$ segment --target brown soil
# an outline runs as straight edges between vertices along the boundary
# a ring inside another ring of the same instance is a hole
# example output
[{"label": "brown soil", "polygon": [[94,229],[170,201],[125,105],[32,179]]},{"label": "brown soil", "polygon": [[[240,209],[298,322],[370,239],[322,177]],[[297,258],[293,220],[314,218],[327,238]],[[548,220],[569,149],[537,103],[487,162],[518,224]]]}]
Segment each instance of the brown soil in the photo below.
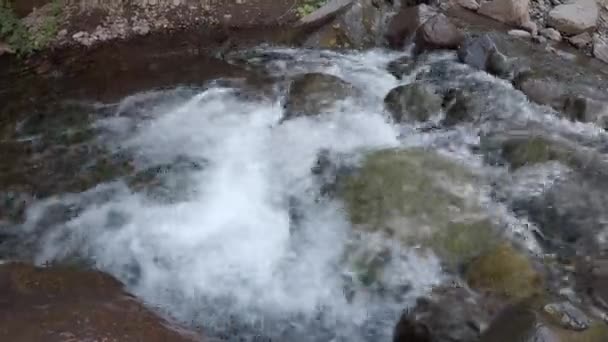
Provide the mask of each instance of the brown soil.
[{"label": "brown soil", "polygon": [[121,284],[109,276],[98,272],[61,268],[37,268],[23,264],[4,264],[0,268],[0,340],[15,342],[66,342],[87,341],[130,342],[201,341],[202,337],[196,334],[179,330],[157,316],[124,291]]}]

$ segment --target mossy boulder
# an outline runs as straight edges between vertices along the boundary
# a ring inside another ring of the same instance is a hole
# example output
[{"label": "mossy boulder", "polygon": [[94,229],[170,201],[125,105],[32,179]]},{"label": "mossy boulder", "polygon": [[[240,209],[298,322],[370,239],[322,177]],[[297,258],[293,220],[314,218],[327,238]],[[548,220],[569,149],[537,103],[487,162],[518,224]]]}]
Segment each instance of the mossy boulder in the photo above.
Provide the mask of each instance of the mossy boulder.
[{"label": "mossy boulder", "polygon": [[366,231],[380,231],[392,236],[409,245],[420,245],[432,248],[444,260],[457,263],[468,260],[491,246],[495,236],[495,229],[480,208],[476,191],[480,180],[465,167],[434,152],[418,149],[391,149],[372,153],[366,156],[360,169],[355,172],[342,175],[338,181],[338,193],[343,200],[351,221],[356,228]]},{"label": "mossy boulder", "polygon": [[528,257],[514,249],[509,243],[503,243],[493,250],[482,255],[475,259],[468,267],[466,274],[466,278],[468,283],[472,288],[499,296],[513,301],[543,293],[543,285],[542,276],[536,271]]}]

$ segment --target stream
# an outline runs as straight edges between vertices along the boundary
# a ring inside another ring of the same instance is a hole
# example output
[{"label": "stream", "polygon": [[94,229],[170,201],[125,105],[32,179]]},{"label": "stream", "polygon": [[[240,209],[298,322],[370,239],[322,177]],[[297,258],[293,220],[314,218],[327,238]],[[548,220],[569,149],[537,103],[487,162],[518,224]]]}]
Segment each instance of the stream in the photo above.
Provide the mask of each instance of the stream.
[{"label": "stream", "polygon": [[[569,174],[570,168],[555,161],[514,171],[502,163],[490,163],[481,150],[482,137],[504,132],[533,128],[585,149],[605,152],[607,135],[594,124],[575,123],[558,117],[552,109],[532,103],[508,82],[459,63],[454,52],[434,52],[426,55],[399,80],[386,69],[390,62],[410,54],[379,49],[362,52],[334,52],[319,50],[260,47],[232,53],[225,58],[232,64],[264,74],[264,81],[253,83],[242,77],[218,78],[197,86],[177,85],[135,93],[111,103],[67,99],[49,106],[56,118],[33,124],[37,114],[26,115],[2,143],[5,150],[30,152],[2,170],[3,184],[26,184],[21,179],[36,178],[34,185],[6,187],[5,201],[27,201],[26,207],[14,209],[15,216],[0,217],[4,233],[0,242],[0,258],[30,260],[40,265],[57,263],[84,265],[107,272],[125,283],[129,289],[151,307],[187,326],[202,327],[208,337],[231,341],[390,341],[396,321],[421,296],[428,295],[433,287],[458,281],[434,251],[418,244],[406,245],[382,232],[354,229],[341,197],[323,192],[328,180],[313,172],[322,153],[332,164],[356,170],[369,152],[387,149],[420,148],[433,151],[479,178],[473,188],[459,189],[460,195],[480,204],[481,213],[489,218],[502,238],[510,240],[536,256],[546,247],[539,239],[538,228],[529,216],[513,210],[514,198],[534,198]],[[422,79],[441,86],[469,89],[477,96],[482,118],[442,128],[440,123],[445,114],[441,109],[427,123],[395,123],[385,109],[383,99],[392,88]],[[282,119],[290,80],[297,75],[314,72],[336,75],[361,90],[361,97],[345,99],[326,114]],[[357,268],[344,257],[353,251],[380,251],[390,256],[382,266],[381,285],[370,286],[356,280]],[[442,170],[430,168],[423,172],[433,174]],[[338,166],[327,177],[335,178]]]}]

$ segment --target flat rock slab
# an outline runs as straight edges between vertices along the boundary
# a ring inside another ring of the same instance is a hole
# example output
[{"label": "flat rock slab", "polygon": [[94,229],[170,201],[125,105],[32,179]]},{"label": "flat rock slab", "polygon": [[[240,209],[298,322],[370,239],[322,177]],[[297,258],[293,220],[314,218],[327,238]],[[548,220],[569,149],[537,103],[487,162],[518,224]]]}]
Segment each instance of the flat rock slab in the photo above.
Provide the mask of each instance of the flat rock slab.
[{"label": "flat rock slab", "polygon": [[576,0],[573,2],[557,6],[549,12],[548,24],[563,33],[573,35],[581,33],[595,28],[597,24],[599,13],[598,7],[595,0]]}]

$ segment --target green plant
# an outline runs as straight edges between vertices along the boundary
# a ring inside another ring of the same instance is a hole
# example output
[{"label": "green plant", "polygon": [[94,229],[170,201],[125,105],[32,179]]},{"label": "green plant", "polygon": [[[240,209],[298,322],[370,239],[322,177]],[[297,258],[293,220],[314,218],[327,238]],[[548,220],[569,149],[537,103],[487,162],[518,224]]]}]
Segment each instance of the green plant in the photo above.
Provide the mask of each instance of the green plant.
[{"label": "green plant", "polygon": [[57,34],[59,26],[59,19],[62,8],[59,0],[55,0],[51,3],[49,13],[39,24],[29,29],[15,14],[10,4],[5,0],[0,0],[0,38],[5,40],[8,45],[20,56],[26,56],[47,46]]},{"label": "green plant", "polygon": [[328,0],[302,0],[300,4],[297,9],[298,14],[301,18],[313,12],[324,5],[327,1]]}]

